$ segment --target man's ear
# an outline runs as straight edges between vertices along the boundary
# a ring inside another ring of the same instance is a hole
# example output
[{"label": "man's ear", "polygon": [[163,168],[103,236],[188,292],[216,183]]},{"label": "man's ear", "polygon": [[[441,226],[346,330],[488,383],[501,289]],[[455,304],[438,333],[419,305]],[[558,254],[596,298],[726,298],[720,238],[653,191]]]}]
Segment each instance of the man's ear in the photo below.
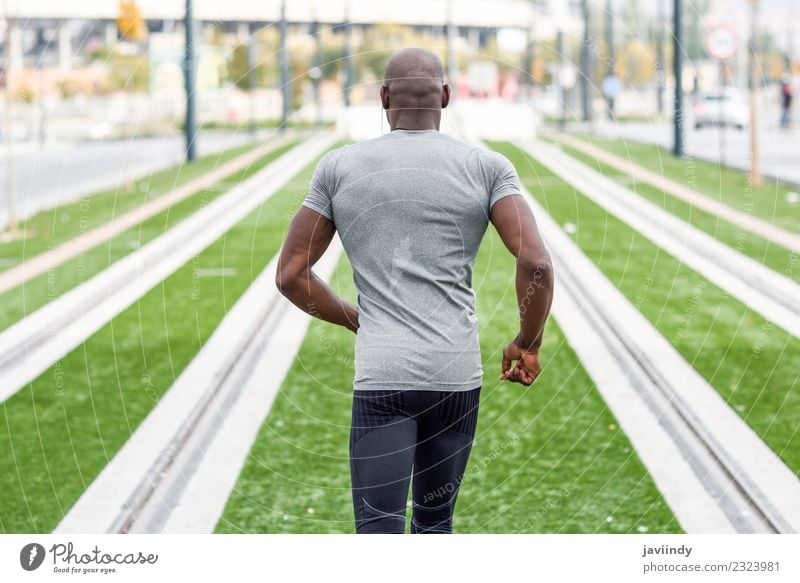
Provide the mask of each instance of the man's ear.
[{"label": "man's ear", "polygon": [[442,87],[442,100],[441,105],[442,109],[447,107],[449,103],[451,94],[450,93],[450,88],[448,84],[444,84]]},{"label": "man's ear", "polygon": [[380,89],[380,98],[382,103],[383,109],[388,110],[390,107],[390,102],[389,98],[388,89],[385,85],[382,85]]}]

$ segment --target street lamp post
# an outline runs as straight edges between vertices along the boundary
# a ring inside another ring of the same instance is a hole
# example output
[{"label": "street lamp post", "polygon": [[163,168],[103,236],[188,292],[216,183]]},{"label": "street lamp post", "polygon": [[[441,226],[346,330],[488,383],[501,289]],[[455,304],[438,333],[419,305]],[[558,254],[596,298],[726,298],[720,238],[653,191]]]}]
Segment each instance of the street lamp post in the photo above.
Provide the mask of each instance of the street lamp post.
[{"label": "street lamp post", "polygon": [[[12,30],[19,24],[11,17],[4,15],[7,26],[6,39],[6,65],[4,75],[4,98],[4,105],[6,156],[6,190],[9,236],[13,239],[19,236],[16,208],[16,157],[12,122],[13,114],[13,103],[14,97],[12,91],[11,76],[13,69],[9,58],[12,40]],[[3,8],[7,10],[5,3]]]},{"label": "street lamp post", "polygon": [[286,130],[289,119],[291,100],[291,89],[290,68],[289,55],[287,46],[288,26],[286,16],[286,1],[282,0],[281,4],[280,21],[280,47],[279,54],[282,94],[282,111],[281,132]]},{"label": "street lamp post", "polygon": [[673,60],[675,84],[674,95],[674,115],[673,119],[674,131],[674,137],[673,154],[678,157],[682,157],[684,153],[683,118],[682,61],[682,0],[674,0],[673,22]]},{"label": "street lamp post", "polygon": [[589,34],[590,14],[588,0],[582,0],[581,9],[584,22],[584,30],[582,42],[580,58],[581,62],[581,93],[582,99],[583,119],[586,123],[592,121],[592,115],[591,82],[589,43]]},{"label": "street lamp post", "polygon": [[195,38],[193,10],[193,0],[186,0],[184,21],[185,37],[185,54],[184,61],[185,76],[186,110],[185,127],[186,157],[187,161],[192,162],[196,160],[196,127],[197,123],[196,114],[196,79]]},{"label": "street lamp post", "polygon": [[454,0],[449,0],[448,3],[446,36],[447,38],[447,75],[451,93],[451,99],[455,98],[457,90],[457,86],[458,66],[455,45],[457,33],[454,21],[453,8]]},{"label": "street lamp post", "polygon": [[252,27],[248,26],[247,53],[248,75],[248,90],[250,114],[250,130],[251,136],[255,136],[257,132],[257,117],[255,93],[257,85],[258,59],[258,50],[257,35],[253,32]]},{"label": "street lamp post", "polygon": [[[605,29],[606,35],[606,40],[608,47],[608,58],[607,75],[609,79],[615,76],[616,59],[614,39],[613,16],[613,0],[607,0],[606,7],[606,25]],[[609,119],[613,119],[614,115],[615,98],[614,95],[607,95],[608,109],[608,113]]]},{"label": "street lamp post", "polygon": [[659,114],[664,114],[664,99],[665,79],[666,75],[664,61],[665,61],[664,40],[663,28],[665,27],[665,18],[663,12],[663,0],[658,0],[658,15],[655,28],[655,33],[657,60],[657,77],[656,81],[657,101],[657,109]]},{"label": "street lamp post", "polygon": [[5,89],[5,131],[6,153],[6,191],[9,234],[13,238],[18,237],[18,228],[16,212],[16,158],[12,123],[13,109],[13,97],[12,92],[9,86],[9,72],[6,68]]},{"label": "street lamp post", "polygon": [[557,77],[558,83],[561,108],[558,125],[561,130],[565,130],[567,111],[567,90],[562,78],[562,73],[564,69],[566,61],[564,54],[565,47],[564,44],[564,34],[560,26],[556,32],[556,50],[559,60],[556,79]]},{"label": "street lamp post", "polygon": [[315,105],[316,115],[316,124],[322,125],[322,109],[320,87],[320,81],[322,74],[321,68],[322,62],[322,52],[319,29],[319,25],[317,21],[315,12],[311,27],[311,34],[314,40],[315,47],[312,59],[312,66],[309,74],[312,81],[312,88],[313,100]]},{"label": "street lamp post", "polygon": [[352,25],[350,21],[350,10],[351,8],[350,1],[348,0],[345,7],[346,12],[345,17],[345,26],[344,30],[345,36],[345,53],[344,57],[345,61],[345,74],[343,92],[344,103],[345,107],[350,107],[351,103],[351,91],[354,80],[354,73],[352,49]]},{"label": "street lamp post", "polygon": [[759,185],[763,181],[760,164],[759,121],[759,78],[757,54],[757,28],[759,0],[750,0],[752,9],[751,20],[751,34],[749,56],[750,61],[749,65],[750,115],[750,136],[751,154],[750,181],[751,185]]}]

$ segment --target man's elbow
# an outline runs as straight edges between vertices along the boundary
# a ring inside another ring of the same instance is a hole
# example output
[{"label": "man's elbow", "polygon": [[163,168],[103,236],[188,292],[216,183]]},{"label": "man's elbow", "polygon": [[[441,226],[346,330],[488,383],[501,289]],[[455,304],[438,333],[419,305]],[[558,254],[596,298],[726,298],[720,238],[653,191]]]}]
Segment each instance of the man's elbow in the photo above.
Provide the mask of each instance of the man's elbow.
[{"label": "man's elbow", "polygon": [[296,269],[289,267],[285,267],[279,266],[276,272],[275,284],[280,293],[285,296],[290,298],[294,295],[299,286],[300,276],[300,272]]},{"label": "man's elbow", "polygon": [[537,254],[520,254],[517,261],[517,269],[527,274],[532,280],[549,284],[553,282],[554,276],[552,261],[549,255],[536,253]]}]

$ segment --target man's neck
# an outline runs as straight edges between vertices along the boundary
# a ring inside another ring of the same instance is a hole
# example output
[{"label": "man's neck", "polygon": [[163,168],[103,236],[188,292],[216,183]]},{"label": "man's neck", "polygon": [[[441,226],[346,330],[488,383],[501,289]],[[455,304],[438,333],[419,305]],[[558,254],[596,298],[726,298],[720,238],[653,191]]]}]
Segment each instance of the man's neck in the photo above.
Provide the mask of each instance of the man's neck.
[{"label": "man's neck", "polygon": [[416,119],[405,117],[399,117],[391,127],[392,131],[397,129],[408,130],[439,130],[439,125],[437,120],[430,119]]}]

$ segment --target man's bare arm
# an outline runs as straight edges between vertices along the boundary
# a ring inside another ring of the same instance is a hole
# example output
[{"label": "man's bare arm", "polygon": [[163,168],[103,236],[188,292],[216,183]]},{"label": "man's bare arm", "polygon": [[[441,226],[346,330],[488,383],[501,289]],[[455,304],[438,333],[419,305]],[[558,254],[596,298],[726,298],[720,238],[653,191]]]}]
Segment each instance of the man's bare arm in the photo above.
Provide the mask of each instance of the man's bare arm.
[{"label": "man's bare arm", "polygon": [[[517,337],[504,348],[500,378],[531,385],[540,372],[538,352],[542,339],[542,335],[552,302],[554,278],[551,260],[539,233],[533,214],[527,201],[520,195],[510,195],[499,200],[493,206],[490,218],[504,244],[516,259],[516,291],[519,307],[520,331]],[[512,360],[517,362],[512,367]]]},{"label": "man's bare arm", "polygon": [[313,273],[312,268],[327,249],[335,232],[335,225],[324,216],[302,205],[291,223],[278,262],[276,277],[276,284],[281,293],[299,308],[313,316],[332,323],[343,326],[355,332],[358,328],[358,308],[335,294],[326,283]]}]

